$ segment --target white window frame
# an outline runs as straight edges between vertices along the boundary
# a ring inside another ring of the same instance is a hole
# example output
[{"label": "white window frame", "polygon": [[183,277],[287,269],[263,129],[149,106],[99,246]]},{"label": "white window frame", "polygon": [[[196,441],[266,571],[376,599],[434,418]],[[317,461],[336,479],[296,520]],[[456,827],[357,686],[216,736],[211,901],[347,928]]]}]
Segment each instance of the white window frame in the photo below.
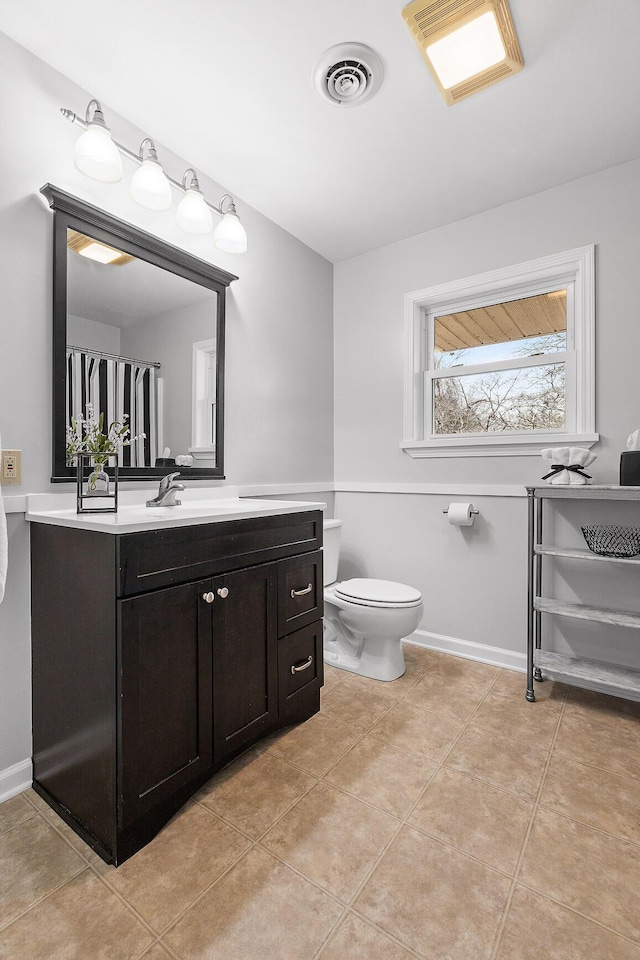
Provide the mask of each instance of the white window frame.
[{"label": "white window frame", "polygon": [[216,401],[216,338],[193,342],[192,373],[192,444],[188,449],[195,459],[211,459],[215,454],[215,441],[210,439],[215,431],[216,417],[215,407]]},{"label": "white window frame", "polygon": [[[504,456],[538,455],[544,447],[562,445],[592,446],[600,437],[595,431],[595,245],[589,245],[494,271],[412,292],[405,295],[405,351],[403,439],[400,445],[412,458],[437,457]],[[432,382],[435,376],[481,373],[484,367],[510,369],[537,363],[565,362],[566,375],[566,420],[565,429],[436,436],[431,429]],[[512,360],[434,371],[434,317],[541,294],[567,287],[567,342],[565,351],[523,361]]]}]

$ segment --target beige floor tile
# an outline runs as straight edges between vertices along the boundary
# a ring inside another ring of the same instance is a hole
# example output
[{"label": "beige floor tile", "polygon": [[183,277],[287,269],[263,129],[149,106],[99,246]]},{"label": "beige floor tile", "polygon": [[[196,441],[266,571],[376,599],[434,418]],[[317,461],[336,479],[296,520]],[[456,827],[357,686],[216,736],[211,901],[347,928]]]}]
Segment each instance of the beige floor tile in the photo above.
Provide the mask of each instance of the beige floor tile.
[{"label": "beige floor tile", "polygon": [[22,794],[34,807],[38,812],[46,812],[51,811],[51,807],[47,804],[33,788],[26,791]]},{"label": "beige floor tile", "polygon": [[491,683],[502,670],[498,667],[472,660],[451,655],[441,655],[429,665],[427,673],[432,676],[439,676],[444,680],[454,683],[458,681],[481,682]]},{"label": "beige floor tile", "polygon": [[153,841],[117,869],[100,862],[94,867],[138,912],[159,933],[178,917],[196,898],[211,883],[245,851],[250,844],[248,840],[197,804],[189,804],[169,823]]},{"label": "beige floor tile", "polygon": [[319,955],[318,960],[411,960],[413,955],[397,944],[376,928],[362,920],[353,914],[349,914],[339,928]]},{"label": "beige floor tile", "polygon": [[481,860],[491,866],[513,876],[516,868],[534,805],[504,792],[484,782],[472,779],[453,770],[441,768],[428,786],[409,818],[411,825]]},{"label": "beige floor tile", "polygon": [[402,700],[395,704],[389,712],[371,728],[370,734],[404,749],[437,761],[442,760],[464,727],[464,721],[449,716],[428,711]]},{"label": "beige floor tile", "polygon": [[318,783],[262,838],[263,845],[333,895],[347,901],[352,897],[397,827],[397,821],[376,809],[323,783]]},{"label": "beige floor tile", "polygon": [[633,777],[640,780],[640,744],[637,738],[623,726],[617,727],[608,720],[603,720],[595,715],[591,720],[583,716],[568,713],[563,716],[554,749],[554,753],[598,766],[604,769],[620,775]]},{"label": "beige floor tile", "polygon": [[[520,700],[525,700],[526,682],[526,676],[524,672],[502,669],[499,673],[492,688],[492,693]],[[537,702],[551,699],[555,701],[561,701],[564,697],[568,688],[561,684],[550,680],[545,680],[541,682],[534,681],[534,689]]]},{"label": "beige floor tile", "polygon": [[432,711],[450,715],[463,721],[468,720],[493,683],[499,671],[498,669],[472,661],[454,657],[443,657],[431,667],[423,678],[405,694],[405,701]]},{"label": "beige floor tile", "polygon": [[131,960],[138,957],[153,940],[143,925],[87,867],[82,873],[51,894],[0,933],[0,960],[97,960]]},{"label": "beige floor tile", "polygon": [[478,728],[472,720],[446,758],[445,765],[532,800],[536,798],[544,772],[549,750],[537,745],[533,738],[514,740],[507,731],[497,731]]},{"label": "beige floor tile", "polygon": [[273,756],[265,753],[243,757],[213,777],[199,793],[196,799],[252,837],[256,839],[309,788],[314,784],[315,778]]},{"label": "beige floor tile", "polygon": [[541,803],[557,812],[624,839],[640,844],[640,781],[611,773],[564,757],[554,756],[549,768],[541,798]]},{"label": "beige floor tile", "polygon": [[10,799],[0,803],[0,833],[1,833],[36,815],[36,811],[23,794],[19,794]]},{"label": "beige floor tile", "polygon": [[636,941],[640,941],[640,912],[638,908],[638,891],[640,887],[640,847],[608,836],[580,823],[557,815],[550,810],[540,809],[536,815],[533,829],[529,839],[519,880],[524,884]]},{"label": "beige floor tile", "polygon": [[99,855],[55,813],[52,809],[48,807],[42,814],[43,818],[74,848],[87,862],[94,862],[100,859]]},{"label": "beige floor tile", "polygon": [[623,728],[625,732],[640,739],[640,703],[579,688],[573,687],[568,691],[566,710],[568,716],[581,717],[604,727]]},{"label": "beige floor tile", "polygon": [[402,643],[405,660],[405,663],[413,665],[417,672],[423,675],[440,660],[448,655],[418,645],[407,642]]},{"label": "beige floor tile", "polygon": [[341,722],[353,728],[355,732],[366,732],[389,708],[393,701],[387,696],[368,690],[354,690],[352,686],[345,681],[326,694],[322,700],[321,709],[322,715]]},{"label": "beige floor tile", "polygon": [[170,954],[166,948],[159,942],[156,942],[143,956],[140,960],[173,960],[173,954]]},{"label": "beige floor tile", "polygon": [[360,731],[355,731],[350,727],[321,714],[316,714],[304,723],[288,729],[271,740],[267,749],[268,753],[294,764],[312,776],[321,777],[361,736]]},{"label": "beige floor tile", "polygon": [[324,662],[324,683],[323,690],[326,692],[338,685],[346,677],[347,673]]},{"label": "beige floor tile", "polygon": [[517,886],[510,907],[496,960],[590,960],[640,960],[640,947],[557,904],[527,889]]},{"label": "beige floor tile", "polygon": [[437,767],[434,761],[411,755],[374,737],[365,736],[325,775],[325,781],[356,796],[397,817],[404,818]]},{"label": "beige floor tile", "polygon": [[[404,676],[394,681],[385,681],[362,676],[352,673],[345,672],[345,679],[342,685],[342,689],[349,689],[355,698],[359,698],[362,693],[366,694],[371,693],[379,697],[386,697],[392,700],[398,700],[408,687],[402,687],[402,681]],[[415,683],[417,678],[414,678],[412,682]]]},{"label": "beige floor tile", "polygon": [[431,838],[405,827],[387,851],[356,901],[355,908],[389,933],[429,960],[488,960],[510,888],[510,881],[491,869]]},{"label": "beige floor tile", "polygon": [[331,931],[343,909],[337,902],[263,850],[255,847],[240,861],[189,910],[163,939],[185,960],[297,960],[311,960]]},{"label": "beige floor tile", "polygon": [[523,739],[530,742],[534,741],[540,748],[549,749],[556,731],[561,713],[563,700],[551,698],[529,703],[523,698],[519,700],[496,693],[492,689],[478,709],[473,719],[473,725],[476,729],[493,731],[500,733],[507,731],[514,740]]},{"label": "beige floor tile", "polygon": [[0,834],[0,926],[30,907],[37,901],[86,867],[86,863],[58,834],[41,816],[37,815]]}]

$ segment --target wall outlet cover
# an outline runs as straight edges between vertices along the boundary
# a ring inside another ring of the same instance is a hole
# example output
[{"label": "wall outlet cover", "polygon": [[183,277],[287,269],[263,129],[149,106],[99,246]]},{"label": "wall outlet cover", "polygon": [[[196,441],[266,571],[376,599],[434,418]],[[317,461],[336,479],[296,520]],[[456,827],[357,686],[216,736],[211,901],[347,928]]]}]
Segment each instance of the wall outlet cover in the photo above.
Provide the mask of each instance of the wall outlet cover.
[{"label": "wall outlet cover", "polygon": [[0,483],[3,485],[16,484],[21,484],[21,450],[2,450],[0,462]]}]

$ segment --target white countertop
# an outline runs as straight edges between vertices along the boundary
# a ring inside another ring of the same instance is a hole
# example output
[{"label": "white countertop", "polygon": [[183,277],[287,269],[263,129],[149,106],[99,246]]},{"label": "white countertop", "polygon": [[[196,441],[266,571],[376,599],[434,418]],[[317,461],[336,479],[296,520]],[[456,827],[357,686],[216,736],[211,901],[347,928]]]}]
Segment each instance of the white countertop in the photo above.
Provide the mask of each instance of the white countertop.
[{"label": "white countertop", "polygon": [[75,494],[28,494],[25,519],[29,521],[114,534],[122,534],[243,519],[326,509],[327,504],[318,502],[239,498],[237,487],[228,486],[216,488],[188,488],[178,494],[181,505],[169,507],[145,507],[146,500],[155,496],[158,489],[130,490],[119,492],[118,513],[77,514]]}]

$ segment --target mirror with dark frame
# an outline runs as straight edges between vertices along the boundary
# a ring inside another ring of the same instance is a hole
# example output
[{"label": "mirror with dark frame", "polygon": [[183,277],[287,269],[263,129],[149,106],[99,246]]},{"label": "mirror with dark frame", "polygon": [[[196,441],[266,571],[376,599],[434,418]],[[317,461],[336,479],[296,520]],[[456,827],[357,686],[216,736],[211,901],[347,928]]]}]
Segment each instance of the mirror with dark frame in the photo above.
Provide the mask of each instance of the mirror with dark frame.
[{"label": "mirror with dark frame", "polygon": [[119,473],[121,480],[146,480],[179,471],[184,479],[224,478],[224,329],[226,288],[236,277],[47,184],[41,190],[54,212],[53,405],[53,481],[73,481],[76,471],[66,454],[67,427],[92,411],[96,419],[102,412],[105,428],[114,421],[127,423],[132,441],[121,450]]}]

